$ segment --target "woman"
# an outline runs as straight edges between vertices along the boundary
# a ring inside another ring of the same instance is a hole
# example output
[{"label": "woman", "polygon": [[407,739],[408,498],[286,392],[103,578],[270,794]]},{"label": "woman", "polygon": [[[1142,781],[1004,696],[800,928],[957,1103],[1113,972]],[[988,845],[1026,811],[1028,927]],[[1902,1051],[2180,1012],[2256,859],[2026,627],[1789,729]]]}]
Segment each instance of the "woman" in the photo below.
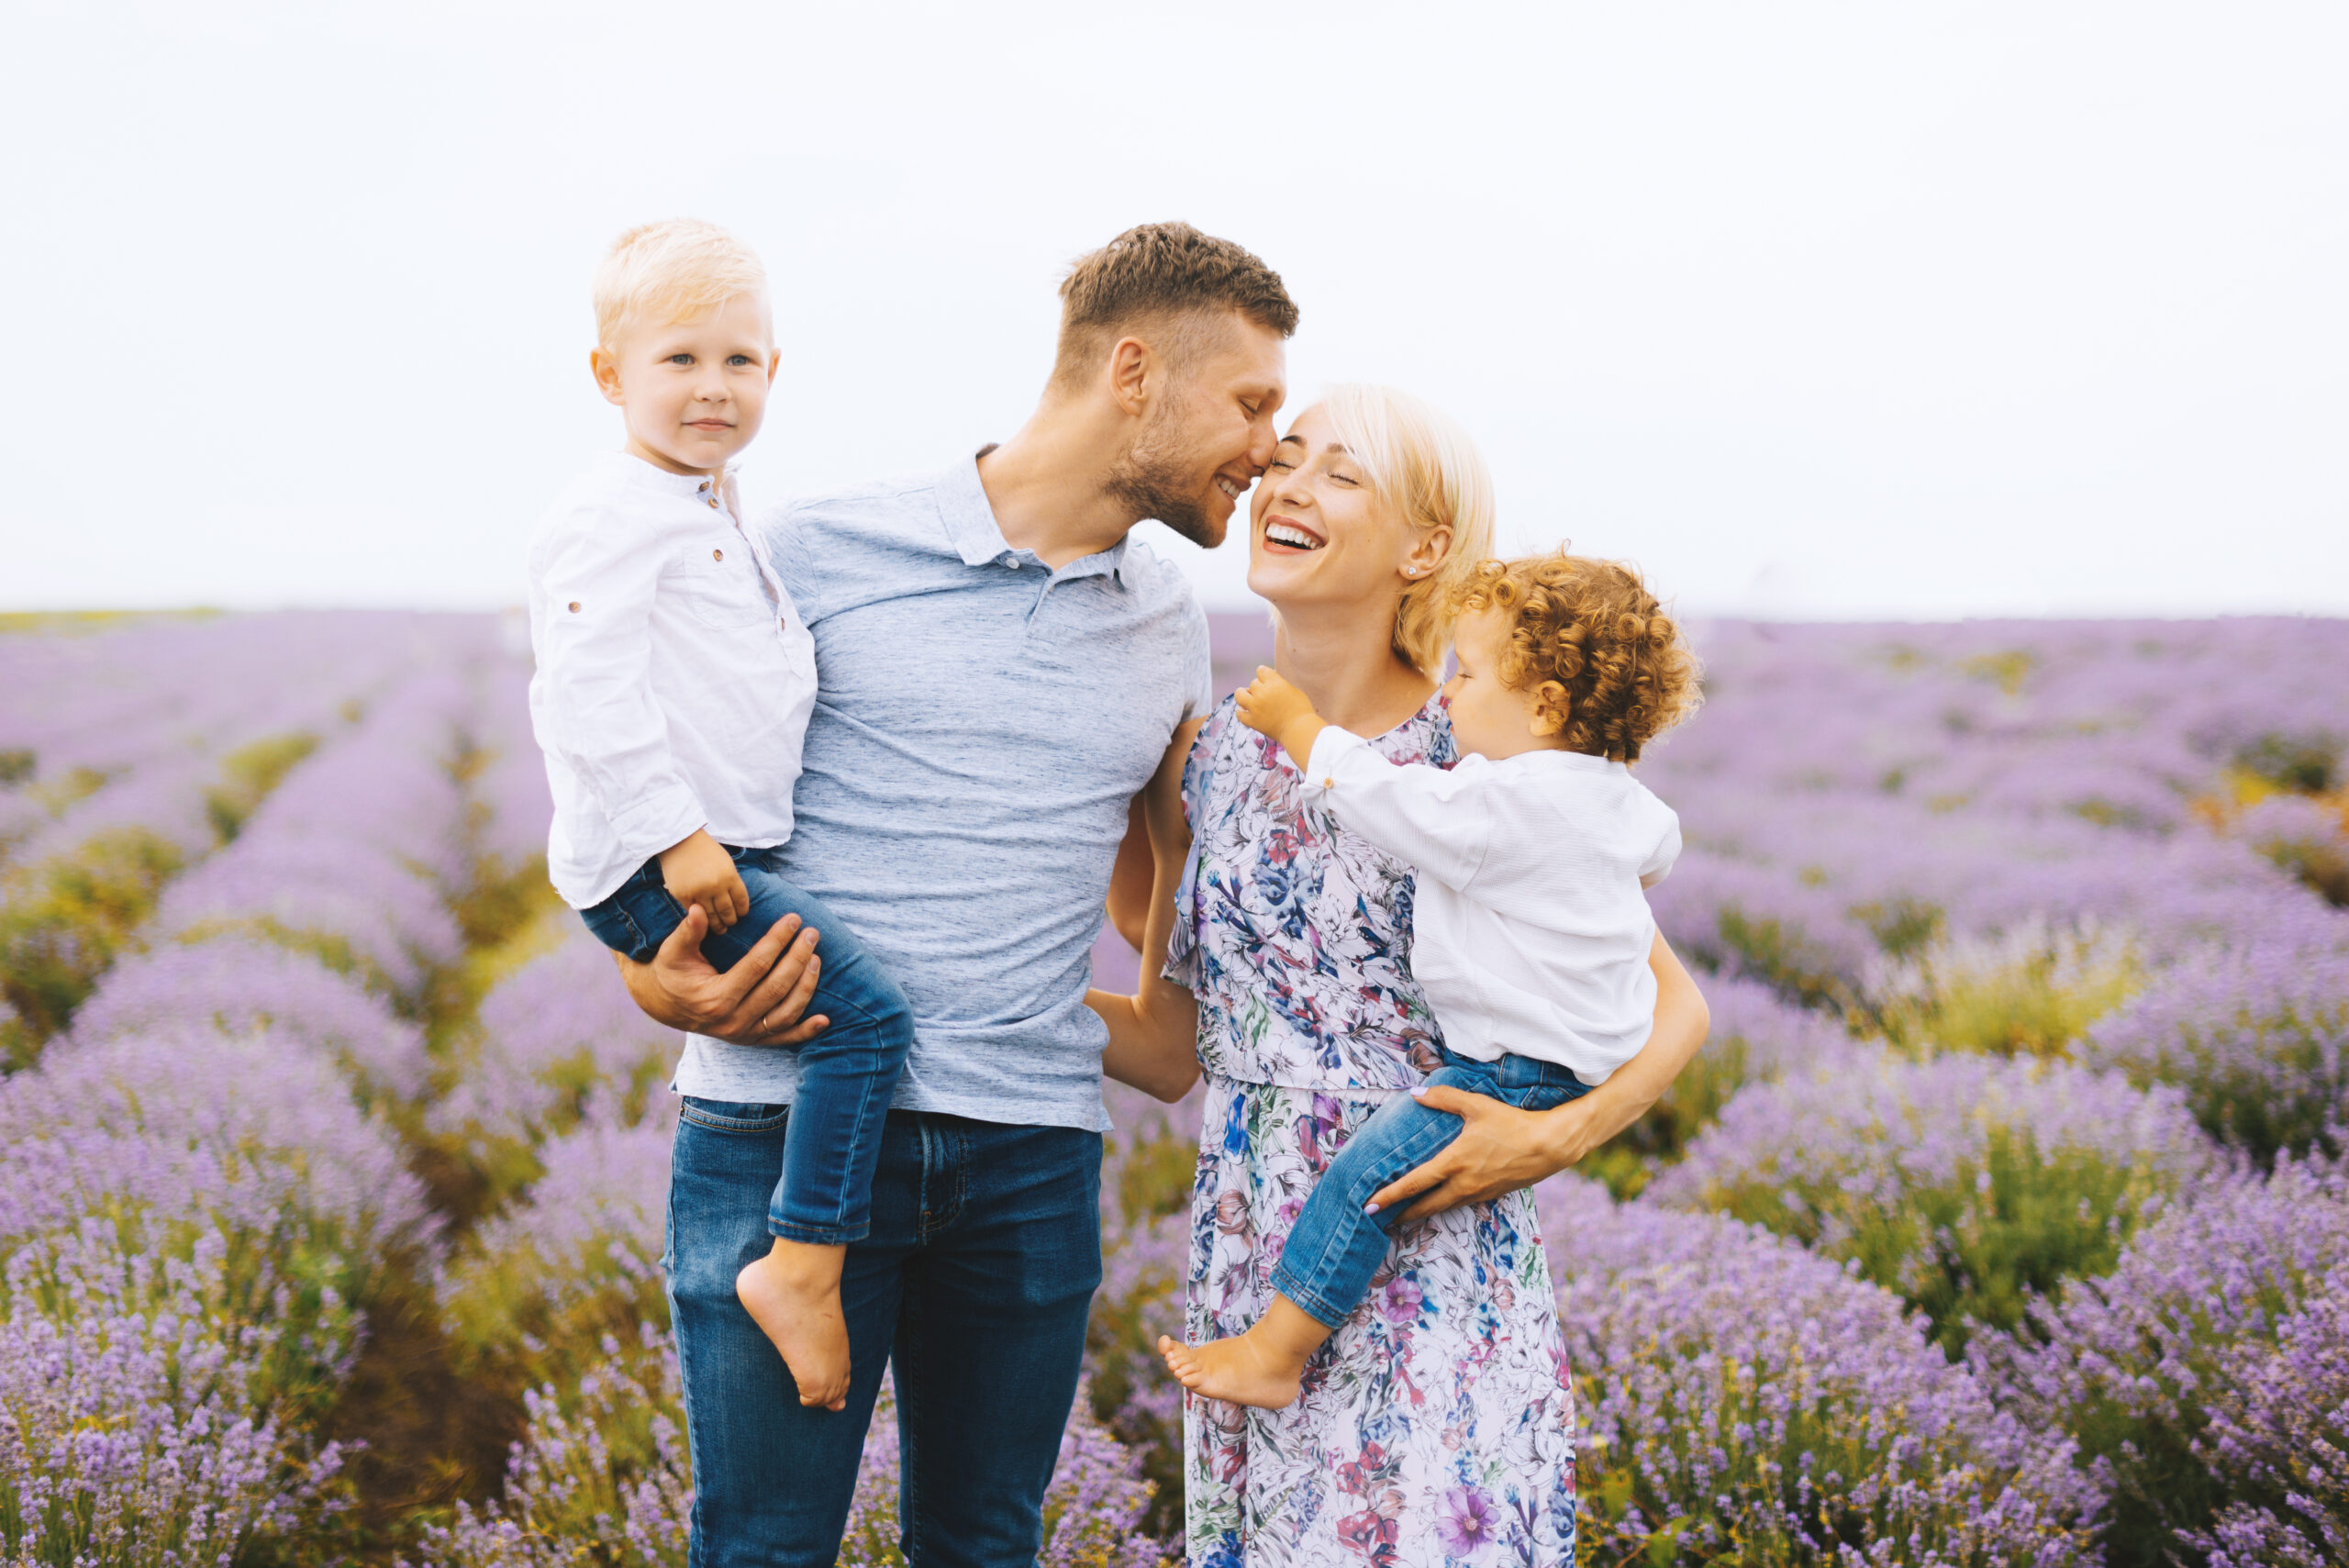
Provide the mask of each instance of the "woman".
[{"label": "woman", "polygon": [[[1414,1203],[1367,1299],[1319,1352],[1296,1405],[1266,1411],[1196,1399],[1186,1402],[1186,1523],[1193,1562],[1429,1564],[1474,1559],[1567,1565],[1574,1560],[1573,1407],[1562,1332],[1528,1186],[1578,1159],[1644,1112],[1701,1042],[1708,1020],[1693,984],[1659,938],[1657,1026],[1642,1054],[1586,1096],[1538,1115],[1439,1087],[1427,1101],[1466,1118],[1460,1140],[1375,1200]],[[1435,1025],[1408,968],[1412,873],[1297,801],[1297,773],[1276,744],[1236,723],[1228,700],[1204,726],[1178,780],[1163,770],[1147,803],[1157,870],[1144,951],[1170,956],[1132,998],[1094,995],[1112,1031],[1105,1071],[1162,1097],[1180,1097],[1204,1068],[1208,1084],[1186,1294],[1186,1333],[1193,1343],[1244,1330],[1271,1300],[1268,1275],[1306,1194],[1332,1152],[1387,1096],[1408,1090],[1437,1064]],[[1276,611],[1275,665],[1330,721],[1365,737],[1390,760],[1447,765],[1454,753],[1439,684],[1451,589],[1490,549],[1492,502],[1483,462],[1456,427],[1415,399],[1382,388],[1347,387],[1298,417],[1254,494],[1249,583]]]}]

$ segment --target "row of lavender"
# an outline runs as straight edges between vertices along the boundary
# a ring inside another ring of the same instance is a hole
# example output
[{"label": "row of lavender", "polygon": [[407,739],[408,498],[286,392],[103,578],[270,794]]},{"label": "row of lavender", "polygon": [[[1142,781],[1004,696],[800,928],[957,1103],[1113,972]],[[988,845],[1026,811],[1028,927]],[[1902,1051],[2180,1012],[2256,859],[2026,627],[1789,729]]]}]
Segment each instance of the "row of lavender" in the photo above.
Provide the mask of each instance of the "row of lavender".
[{"label": "row of lavender", "polygon": [[[62,953],[72,962],[44,1018],[10,1019],[18,1070],[0,1083],[0,1242],[6,1292],[0,1329],[0,1537],[10,1562],[161,1563],[239,1561],[263,1541],[315,1539],[351,1500],[345,1446],[322,1439],[366,1340],[368,1307],[399,1279],[438,1271],[445,1245],[405,1128],[440,1077],[429,1038],[468,949],[462,917],[480,866],[513,852],[483,807],[491,794],[521,790],[498,766],[480,767],[484,743],[513,750],[519,666],[480,618],[379,616],[140,623],[100,635],[14,639],[0,653],[17,694],[6,717],[15,857],[0,887],[12,983]],[[124,834],[161,843],[133,898],[108,911],[94,868]],[[256,738],[278,742],[268,769],[222,772]],[[532,835],[544,824],[543,784],[516,816]]]},{"label": "row of lavender", "polygon": [[[1698,1556],[1764,1540],[1798,1560],[1849,1548],[1906,1561],[2334,1562],[2349,1551],[2349,1362],[2337,1332],[2349,1306],[2349,1185],[2338,1162],[2349,1115],[2349,626],[2277,622],[1708,629],[1708,711],[1643,770],[1684,816],[1690,851],[1653,901],[1675,944],[1713,971],[1714,1043],[1655,1114],[1590,1167],[1630,1203],[1603,1207],[1588,1188],[1548,1194],[1585,1410],[1586,1529],[1594,1551],[1669,1539]],[[1897,1328],[1814,1335],[1838,1304]]]},{"label": "row of lavender", "polygon": [[[2349,1195],[2336,1169],[2349,991],[2340,897],[2342,702],[2315,676],[2349,651],[2336,625],[1708,629],[1711,709],[1646,769],[1685,816],[1692,850],[1657,902],[1674,940],[1714,970],[1715,1042],[1665,1104],[1589,1167],[1543,1195],[1584,1410],[1585,1540],[1594,1560],[1965,1562],[2333,1562],[2349,1548],[2343,1482]],[[171,1257],[169,1300],[41,1285],[11,1299],[9,1325],[77,1323],[57,1301],[110,1301],[110,1322],[222,1351],[219,1405],[165,1411],[212,1434],[241,1409],[240,1458],[170,1496],[118,1480],[86,1484],[79,1517],[150,1543],[213,1489],[248,1501],[203,1516],[226,1539],[334,1506],[333,1454],[305,1438],[345,1372],[374,1267],[427,1277],[463,1375],[527,1394],[524,1434],[500,1496],[417,1520],[433,1562],[680,1562],[688,1487],[656,1273],[671,1107],[656,1086],[673,1044],[626,1008],[597,951],[563,923],[483,917],[477,888],[523,865],[544,819],[511,664],[474,651],[412,672],[426,774],[385,772],[388,746],[332,792],[344,816],[272,835],[271,819],[357,735],[298,767],[229,849],[170,886],[142,959],[117,966],[38,1072],[91,1077],[1,1087],[18,1126],[56,1103],[104,1106],[112,1160],[48,1182],[55,1216],[128,1215],[120,1256]],[[1175,1322],[1194,1126],[1121,1105],[1092,1369],[1052,1506],[1052,1559],[1146,1562],[1177,1544],[1179,1406],[1145,1347]],[[173,1182],[135,1176],[149,1142],[351,1171],[352,1204],[306,1189],[264,1233],[184,1196],[169,1248],[147,1249],[135,1229]],[[190,1111],[136,1093],[195,1024],[262,1064]],[[893,1561],[894,1461],[879,1422],[848,1556]],[[373,843],[414,882],[334,906],[324,864],[355,844],[359,886]],[[401,1164],[465,1172],[460,1228],[425,1211]],[[17,1482],[24,1496],[65,1496],[78,1449],[61,1440]],[[450,977],[544,946],[473,1006]],[[1218,625],[1227,683],[1257,657],[1258,625]],[[66,1226],[10,1222],[12,1255],[45,1259]],[[22,1365],[56,1365],[61,1352],[23,1339]]]}]

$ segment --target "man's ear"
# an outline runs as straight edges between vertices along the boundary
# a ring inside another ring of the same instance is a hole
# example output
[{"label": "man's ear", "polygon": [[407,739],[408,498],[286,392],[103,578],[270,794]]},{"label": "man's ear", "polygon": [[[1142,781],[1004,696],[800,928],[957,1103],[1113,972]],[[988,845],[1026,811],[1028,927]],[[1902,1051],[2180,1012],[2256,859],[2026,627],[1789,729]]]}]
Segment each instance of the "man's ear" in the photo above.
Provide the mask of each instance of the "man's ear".
[{"label": "man's ear", "polygon": [[1109,359],[1109,389],[1112,398],[1125,413],[1139,417],[1146,409],[1155,357],[1150,346],[1141,339],[1127,337],[1119,339],[1111,350]]},{"label": "man's ear", "polygon": [[1564,684],[1555,681],[1546,681],[1536,689],[1536,710],[1530,725],[1531,733],[1539,739],[1558,735],[1564,728],[1570,714],[1570,700]]},{"label": "man's ear", "polygon": [[617,406],[624,406],[625,402],[618,360],[608,350],[599,346],[591,350],[590,358],[591,373],[602,395],[607,402]]}]

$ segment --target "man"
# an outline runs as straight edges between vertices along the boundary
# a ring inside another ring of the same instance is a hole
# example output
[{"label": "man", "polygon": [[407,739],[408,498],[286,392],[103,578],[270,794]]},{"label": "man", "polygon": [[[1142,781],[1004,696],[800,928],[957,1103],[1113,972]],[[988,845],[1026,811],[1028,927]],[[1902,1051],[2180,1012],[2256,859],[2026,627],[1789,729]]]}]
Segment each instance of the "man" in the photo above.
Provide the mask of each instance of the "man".
[{"label": "man", "polygon": [[1211,695],[1205,617],[1176,572],[1126,536],[1152,517],[1206,547],[1220,542],[1240,497],[1271,462],[1296,308],[1276,275],[1245,250],[1178,223],[1137,227],[1078,262],[1065,282],[1057,363],[1037,410],[1010,439],[927,478],[795,502],[763,520],[771,552],[816,643],[819,684],[784,871],[827,904],[887,968],[914,1006],[917,1031],[882,1143],[870,1236],[851,1245],[841,1287],[853,1364],[846,1410],[804,1409],[780,1357],[735,1297],[737,1272],[770,1247],[766,1210],[784,1146],[796,1043],[818,1025],[796,1021],[811,988],[808,934],[784,921],[724,977],[699,958],[700,916],[690,916],[651,965],[628,965],[630,992],[655,1018],[693,1030],[675,1084],[685,1098],[673,1161],[668,1268],[696,1482],[694,1563],[832,1563],[884,1363],[894,1362],[902,1440],[905,1551],[916,1568],[1032,1565],[1041,1544],[1041,1506],[1075,1389],[1090,1298],[1099,1278],[1100,1021],[1085,1005],[1090,948],[1132,801]]}]

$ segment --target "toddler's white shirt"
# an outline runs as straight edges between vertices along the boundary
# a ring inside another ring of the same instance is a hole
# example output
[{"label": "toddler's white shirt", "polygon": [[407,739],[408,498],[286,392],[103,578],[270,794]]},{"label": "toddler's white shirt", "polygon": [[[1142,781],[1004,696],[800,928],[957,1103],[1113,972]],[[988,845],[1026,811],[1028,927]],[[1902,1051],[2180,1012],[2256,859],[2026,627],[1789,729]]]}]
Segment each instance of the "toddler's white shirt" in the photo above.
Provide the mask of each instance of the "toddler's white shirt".
[{"label": "toddler's white shirt", "polygon": [[792,793],[817,687],[813,641],[757,540],[742,528],[733,480],[672,474],[628,453],[612,452],[563,491],[540,519],[529,550],[529,608],[536,670],[529,688],[533,731],[543,751],[556,809],[549,840],[550,880],[574,908],[599,904],[651,858],[704,827],[724,844],[752,849],[784,843],[792,832]]},{"label": "toddler's white shirt", "polygon": [[1303,801],[1330,811],[1340,824],[1417,868],[1410,966],[1453,1053],[1485,1062],[1512,1053],[1567,1067],[1594,1086],[1638,1052],[1650,1034],[1657,989],[1648,962],[1655,928],[1641,883],[1668,873],[1682,846],[1676,816],[1616,761],[1548,749],[1499,760],[1466,755],[1451,771],[1388,762],[1358,736],[1331,726],[1319,732],[1305,770]]}]

